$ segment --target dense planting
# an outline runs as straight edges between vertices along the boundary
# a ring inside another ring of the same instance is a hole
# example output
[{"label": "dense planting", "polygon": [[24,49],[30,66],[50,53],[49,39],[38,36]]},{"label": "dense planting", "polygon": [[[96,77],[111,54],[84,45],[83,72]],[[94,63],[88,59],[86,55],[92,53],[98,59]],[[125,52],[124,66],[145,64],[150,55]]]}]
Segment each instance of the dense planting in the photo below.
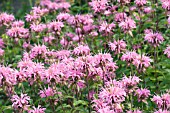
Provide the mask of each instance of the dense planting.
[{"label": "dense planting", "polygon": [[61,0],[40,0],[25,17],[25,20],[21,20],[15,19],[15,16],[6,12],[0,12],[0,19],[1,34],[0,43],[0,112],[5,113],[95,113],[170,113],[170,40],[169,30],[170,24],[170,0],[92,0],[80,7],[77,2]]}]

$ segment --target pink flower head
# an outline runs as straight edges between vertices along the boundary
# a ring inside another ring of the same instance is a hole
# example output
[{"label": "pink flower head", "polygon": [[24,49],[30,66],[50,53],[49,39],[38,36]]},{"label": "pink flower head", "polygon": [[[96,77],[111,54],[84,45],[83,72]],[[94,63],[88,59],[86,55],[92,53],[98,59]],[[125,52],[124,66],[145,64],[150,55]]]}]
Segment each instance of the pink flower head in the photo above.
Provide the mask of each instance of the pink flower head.
[{"label": "pink flower head", "polygon": [[30,97],[26,95],[28,94],[23,94],[21,93],[20,97],[17,95],[13,95],[11,99],[12,103],[13,103],[12,106],[13,107],[16,109],[19,109],[28,110],[28,108],[30,105],[29,106]]},{"label": "pink flower head", "polygon": [[39,15],[31,14],[27,14],[25,17],[27,22],[33,22],[41,18],[40,17]]},{"label": "pink flower head", "polygon": [[170,113],[170,111],[169,110],[165,110],[159,109],[160,110],[153,112],[156,113]]},{"label": "pink flower head", "polygon": [[116,13],[114,19],[116,22],[120,22],[124,21],[127,17],[126,13]]},{"label": "pink flower head", "polygon": [[48,36],[44,37],[43,41],[47,43],[52,44],[52,41],[56,40],[55,39],[55,37],[54,37],[50,35],[51,36]]},{"label": "pink flower head", "polygon": [[10,29],[8,29],[7,34],[9,36],[15,38],[28,38],[29,36],[29,30],[25,28],[21,27],[13,27]]},{"label": "pink flower head", "polygon": [[146,100],[149,96],[150,95],[150,91],[147,89],[137,89],[136,92],[135,96],[136,94],[138,98],[138,102],[142,101],[145,102],[146,102]]},{"label": "pink flower head", "polygon": [[108,44],[112,52],[113,51],[114,51],[116,55],[117,54],[118,54],[126,50],[126,43],[122,40],[118,40],[117,42],[115,39],[113,43],[109,42],[109,44]]},{"label": "pink flower head", "polygon": [[35,45],[31,50],[30,54],[30,58],[34,58],[38,57],[45,58],[45,55],[47,51],[47,47],[44,45]]},{"label": "pink flower head", "polygon": [[24,27],[24,21],[20,20],[16,21],[15,20],[12,24],[12,27]]},{"label": "pink flower head", "polygon": [[106,34],[112,33],[113,29],[114,27],[115,29],[115,24],[114,23],[108,24],[105,20],[104,23],[103,21],[99,27],[99,32],[104,32]]},{"label": "pink flower head", "polygon": [[44,24],[36,24],[34,23],[30,25],[31,30],[38,33],[44,31],[45,28],[46,30],[46,25]]},{"label": "pink flower head", "polygon": [[168,0],[161,0],[162,4],[162,7],[167,10],[170,10],[170,1]]},{"label": "pink flower head", "polygon": [[135,52],[134,51],[130,52],[127,51],[126,53],[122,55],[121,59],[122,61],[126,61],[128,64],[129,66],[130,64],[131,63],[132,63],[138,54]]},{"label": "pink flower head", "polygon": [[124,89],[114,86],[111,85],[105,88],[102,88],[102,90],[99,94],[99,98],[100,98],[106,101],[106,102],[111,104],[112,103],[120,103],[124,101],[125,101],[126,93],[124,90]]},{"label": "pink flower head", "polygon": [[0,16],[0,26],[4,25],[8,26],[15,18],[13,15],[5,13],[1,13]]},{"label": "pink flower head", "polygon": [[4,50],[0,48],[0,56],[3,56],[4,52]]},{"label": "pink flower head", "polygon": [[39,94],[41,98],[52,96],[54,96],[56,92],[56,91],[49,87],[48,88],[48,89],[45,88],[44,90],[40,90]]},{"label": "pink flower head", "polygon": [[46,108],[42,108],[39,104],[37,108],[36,108],[34,105],[32,110],[28,110],[28,113],[45,113]]},{"label": "pink flower head", "polygon": [[136,28],[136,22],[132,19],[129,17],[128,16],[125,20],[120,22],[119,25],[119,26],[125,33],[130,31],[135,28]]},{"label": "pink flower head", "polygon": [[18,71],[11,68],[2,66],[0,66],[0,78],[3,78],[5,80],[1,81],[0,80],[1,85],[0,83],[1,86],[3,81],[3,85],[4,84],[8,86],[13,86],[17,84],[17,77],[16,72]]},{"label": "pink flower head", "polygon": [[79,56],[83,55],[87,55],[90,54],[90,49],[87,45],[83,46],[84,45],[79,45],[78,47],[74,48],[73,53],[75,55],[81,55]]},{"label": "pink flower head", "polygon": [[130,76],[128,77],[124,76],[121,82],[123,86],[124,87],[125,87],[127,93],[130,93],[134,91],[137,86],[137,83],[138,85],[141,80],[139,77],[134,76]]},{"label": "pink flower head", "polygon": [[166,46],[168,47],[164,50],[164,54],[166,54],[169,59],[170,57],[170,46]]},{"label": "pink flower head", "polygon": [[147,0],[135,0],[135,4],[140,7],[145,5],[147,2]]},{"label": "pink flower head", "polygon": [[49,30],[56,32],[57,30],[59,33],[64,26],[63,22],[57,21],[52,21],[54,22],[50,22],[47,26]]},{"label": "pink flower head", "polygon": [[62,21],[66,21],[68,18],[69,20],[70,14],[66,13],[59,13],[61,14],[57,15],[57,20]]},{"label": "pink flower head", "polygon": [[152,12],[153,11],[151,7],[148,7],[144,8],[144,13],[147,13],[148,14]]},{"label": "pink flower head", "polygon": [[93,1],[89,2],[90,7],[91,6],[95,13],[99,13],[105,11],[107,7],[108,1],[109,0],[91,0]]},{"label": "pink flower head", "polygon": [[158,96],[153,96],[152,102],[153,100],[154,104],[155,102],[158,107],[159,108],[161,108],[163,104],[163,101],[161,97],[157,95]]},{"label": "pink flower head", "polygon": [[153,61],[148,57],[144,55],[140,56],[142,55],[137,55],[133,61],[133,63],[132,61],[133,65],[135,65],[137,69],[141,72],[141,71],[145,71],[147,67],[148,68],[151,64],[149,64]]},{"label": "pink flower head", "polygon": [[161,36],[163,35],[157,32],[155,33],[152,31],[146,33],[144,38],[145,40],[146,41],[147,41],[152,45],[155,47],[159,46],[164,40],[163,36]]}]

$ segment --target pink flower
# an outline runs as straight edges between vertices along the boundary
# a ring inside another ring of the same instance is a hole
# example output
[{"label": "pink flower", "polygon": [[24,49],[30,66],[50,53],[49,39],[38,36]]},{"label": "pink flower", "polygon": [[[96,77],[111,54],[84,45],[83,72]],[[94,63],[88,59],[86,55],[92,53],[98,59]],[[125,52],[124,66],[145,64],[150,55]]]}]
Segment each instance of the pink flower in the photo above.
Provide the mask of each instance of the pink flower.
[{"label": "pink flower", "polygon": [[126,53],[122,55],[121,59],[122,61],[126,61],[128,64],[129,66],[130,64],[131,63],[132,63],[138,54],[135,52],[134,51],[130,52],[127,51]]},{"label": "pink flower", "polygon": [[148,57],[143,55],[141,56],[142,55],[137,55],[135,59],[134,59],[132,63],[134,64],[132,65],[135,65],[137,69],[141,72],[141,71],[145,71],[147,67],[148,68],[151,64],[149,64],[153,61]]},{"label": "pink flower", "polygon": [[140,7],[145,5],[147,2],[147,0],[135,0],[135,4]]},{"label": "pink flower", "polygon": [[49,30],[56,32],[57,30],[59,33],[64,26],[63,22],[57,21],[52,21],[54,22],[50,22],[47,26]]},{"label": "pink flower", "polygon": [[99,98],[100,98],[106,101],[106,102],[111,104],[112,103],[120,103],[124,101],[125,101],[126,93],[124,90],[124,89],[114,86],[111,85],[105,88],[102,88],[102,90],[99,94]]},{"label": "pink flower", "polygon": [[3,56],[4,52],[5,51],[0,48],[0,56]]},{"label": "pink flower", "polygon": [[[12,68],[1,66],[0,67],[0,75],[2,79],[2,76],[4,80],[2,81],[0,81],[0,83],[6,84],[4,85],[8,86],[12,86],[17,84],[17,74],[16,76],[17,70],[12,69]],[[1,85],[3,84],[0,84]]]},{"label": "pink flower", "polygon": [[161,108],[163,104],[163,101],[161,97],[157,95],[158,96],[153,96],[153,97],[152,101],[156,103],[159,109],[160,108]]},{"label": "pink flower", "polygon": [[170,1],[168,0],[161,0],[162,4],[162,7],[167,10],[170,10]]},{"label": "pink flower", "polygon": [[51,36],[48,36],[44,37],[43,41],[47,43],[52,44],[52,41],[56,40],[55,39],[55,37],[54,37],[50,35]]},{"label": "pink flower", "polygon": [[115,29],[115,24],[114,23],[108,24],[105,20],[104,23],[103,21],[99,27],[99,32],[104,32],[107,36],[107,34],[112,33],[113,29],[114,27]]},{"label": "pink flower", "polygon": [[27,22],[32,22],[37,20],[41,18],[40,17],[39,15],[31,14],[27,14],[25,17]]},{"label": "pink flower", "polygon": [[126,13],[116,13],[114,19],[116,22],[120,22],[124,21],[127,17]]},{"label": "pink flower", "polygon": [[35,45],[31,50],[30,54],[30,58],[34,58],[33,59],[37,57],[45,58],[45,55],[47,51],[47,47],[44,45]]},{"label": "pink flower", "polygon": [[24,27],[24,21],[20,20],[16,21],[15,20],[12,24],[12,27]]},{"label": "pink flower", "polygon": [[150,95],[150,91],[147,89],[137,89],[136,92],[135,96],[136,94],[138,98],[138,102],[142,101],[145,102],[146,102],[146,100],[149,96]]},{"label": "pink flower", "polygon": [[117,54],[118,54],[126,50],[126,43],[122,40],[118,40],[117,42],[115,39],[113,43],[109,42],[109,44],[108,44],[112,52],[113,51],[114,51],[116,55]]},{"label": "pink flower", "polygon": [[169,59],[170,57],[170,46],[166,46],[168,47],[164,50],[164,55],[165,53],[168,57]]},{"label": "pink flower", "polygon": [[13,15],[5,13],[1,13],[0,16],[0,26],[4,25],[8,26],[15,18]]},{"label": "pink flower", "polygon": [[130,31],[135,28],[136,28],[136,22],[129,17],[128,16],[125,20],[120,22],[119,25],[119,26],[125,33]]},{"label": "pink flower", "polygon": [[89,2],[90,7],[91,6],[95,13],[99,13],[104,11],[105,10],[106,10],[108,2],[108,0],[91,0],[93,1]]},{"label": "pink flower", "polygon": [[40,90],[39,94],[41,98],[52,96],[54,96],[56,93],[56,91],[49,87],[48,88],[48,89],[45,88],[44,90]]},{"label": "pink flower", "polygon": [[59,16],[58,14],[56,18],[58,18],[56,19],[60,21],[64,21],[68,19],[69,19],[70,15],[71,14],[65,13],[59,13]]},{"label": "pink flower", "polygon": [[152,12],[153,11],[151,7],[148,7],[144,8],[144,13],[147,13],[148,14]]},{"label": "pink flower", "polygon": [[169,110],[165,110],[159,109],[160,110],[153,112],[156,113],[170,113],[170,111]]},{"label": "pink flower", "polygon": [[34,105],[33,110],[28,110],[28,113],[45,113],[46,108],[42,108],[39,104],[37,108],[36,108]]},{"label": "pink flower", "polygon": [[14,38],[28,38],[29,36],[29,30],[25,28],[21,27],[12,27],[12,28],[7,30],[7,35]]},{"label": "pink flower", "polygon": [[11,99],[12,103],[13,103],[12,106],[13,107],[16,109],[19,109],[28,110],[28,108],[30,105],[29,106],[30,97],[26,95],[28,94],[23,94],[21,93],[20,97],[17,95],[13,95]]},{"label": "pink flower", "polygon": [[36,24],[34,23],[30,25],[31,30],[35,32],[40,32],[44,31],[45,28],[46,30],[46,25],[44,24]]},{"label": "pink flower", "polygon": [[83,55],[87,55],[90,54],[90,49],[87,45],[83,46],[84,45],[79,45],[78,47],[74,48],[73,53],[75,55],[81,55],[79,56]]},{"label": "pink flower", "polygon": [[159,46],[164,40],[163,36],[159,33],[158,32],[154,33],[151,29],[151,31],[146,33],[144,38],[145,40],[146,41],[147,41],[152,45],[155,47]]},{"label": "pink flower", "polygon": [[121,84],[122,82],[123,87],[125,87],[127,93],[130,93],[134,91],[135,89],[136,87],[137,89],[137,86],[141,80],[139,77],[134,76],[130,76],[128,77],[124,76],[122,79]]}]

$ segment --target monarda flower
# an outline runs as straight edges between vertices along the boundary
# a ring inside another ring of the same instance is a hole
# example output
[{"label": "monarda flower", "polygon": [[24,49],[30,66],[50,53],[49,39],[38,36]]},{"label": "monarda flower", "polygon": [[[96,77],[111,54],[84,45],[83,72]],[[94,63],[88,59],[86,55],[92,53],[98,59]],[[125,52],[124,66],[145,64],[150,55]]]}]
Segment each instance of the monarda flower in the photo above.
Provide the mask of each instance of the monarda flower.
[{"label": "monarda flower", "polygon": [[84,45],[80,45],[74,49],[73,52],[74,55],[80,55],[78,56],[86,55],[90,54],[90,49],[87,45],[83,46]]},{"label": "monarda flower", "polygon": [[34,105],[32,110],[28,110],[28,113],[45,113],[46,108],[40,107],[42,106],[38,105],[37,109]]},{"label": "monarda flower", "polygon": [[54,96],[56,93],[57,92],[50,87],[49,86],[47,90],[46,87],[44,90],[40,90],[39,94],[41,98],[49,97],[50,96]]},{"label": "monarda flower", "polygon": [[167,10],[170,10],[170,1],[168,0],[161,0],[162,4],[162,7]]},{"label": "monarda flower", "polygon": [[117,13],[115,14],[114,19],[116,22],[120,22],[124,21],[127,17],[127,14],[123,12],[121,13]]},{"label": "monarda flower", "polygon": [[12,27],[24,27],[24,21],[20,20],[16,21],[15,20],[12,24]]},{"label": "monarda flower", "polygon": [[28,108],[30,105],[29,106],[30,97],[26,95],[28,94],[22,94],[22,92],[20,96],[16,95],[13,95],[11,99],[12,102],[12,106],[14,109],[21,110],[19,109],[28,110]]},{"label": "monarda flower", "polygon": [[39,33],[45,30],[43,29],[46,29],[46,25],[44,24],[36,24],[34,23],[30,25],[31,30],[35,32]]},{"label": "monarda flower", "polygon": [[28,38],[29,36],[29,30],[25,28],[21,27],[12,27],[12,28],[7,30],[7,35],[13,38],[17,38],[15,39],[20,38]]},{"label": "monarda flower", "polygon": [[159,109],[160,110],[153,112],[156,113],[170,113],[170,111],[169,110],[165,110]]},{"label": "monarda flower", "polygon": [[128,77],[124,76],[121,81],[122,85],[125,89],[125,91],[128,93],[130,93],[136,90],[134,89],[138,87],[137,86],[141,80],[139,77],[135,76],[130,76]]},{"label": "monarda flower", "polygon": [[150,58],[144,55],[137,55],[133,60],[133,62],[132,62],[135,67],[136,65],[136,69],[137,68],[139,72],[147,70],[145,69],[147,68],[152,64],[150,64],[152,61]]},{"label": "monarda flower", "polygon": [[163,35],[157,32],[155,34],[151,29],[149,33],[149,31],[147,32],[145,32],[145,38],[144,36],[145,41],[148,41],[152,46],[156,47],[160,45],[164,40],[163,36],[161,36]]},{"label": "monarda flower", "polygon": [[121,59],[122,61],[126,61],[128,64],[129,66],[130,64],[131,63],[132,63],[138,54],[137,53],[133,51],[131,52],[127,51],[126,53],[122,55]]},{"label": "monarda flower", "polygon": [[147,0],[135,0],[135,4],[140,7],[145,5],[147,2]]},{"label": "monarda flower", "polygon": [[145,102],[146,102],[146,100],[149,96],[150,95],[150,91],[147,89],[137,89],[136,92],[135,96],[136,94],[138,98],[138,102],[142,101]]},{"label": "monarda flower", "polygon": [[131,0],[118,0],[119,3],[124,4],[129,4]]},{"label": "monarda flower", "polygon": [[108,42],[110,43],[108,44],[112,52],[113,51],[114,51],[116,55],[117,54],[118,54],[126,50],[126,45],[125,41],[121,40],[116,41],[115,39],[113,43],[112,42]]},{"label": "monarda flower", "polygon": [[0,16],[0,26],[4,25],[9,26],[9,25],[15,18],[13,15],[5,13],[1,13]]},{"label": "monarda flower", "polygon": [[170,94],[166,93],[164,94],[163,94],[160,96],[156,95],[158,96],[154,96],[152,100],[158,107],[159,109],[163,108],[161,109],[169,109],[170,107]]},{"label": "monarda flower", "polygon": [[106,10],[108,2],[108,0],[91,0],[93,1],[89,2],[90,7],[91,6],[95,13],[100,13]]},{"label": "monarda flower", "polygon": [[4,52],[4,50],[0,48],[0,56],[3,56]]},{"label": "monarda flower", "polygon": [[99,32],[104,32],[105,35],[111,34],[113,30],[114,27],[115,29],[115,24],[114,23],[108,24],[105,20],[104,23],[103,21],[99,27]]},{"label": "monarda flower", "polygon": [[123,22],[122,20],[119,24],[119,27],[126,33],[130,31],[135,28],[136,28],[136,22],[132,19],[129,17],[127,17]]},{"label": "monarda flower", "polygon": [[66,13],[59,13],[59,16],[58,14],[56,18],[58,19],[56,20],[62,21],[66,21],[68,18],[69,20],[70,14]]},{"label": "monarda flower", "polygon": [[170,46],[169,46],[164,50],[164,54],[167,55],[168,58],[170,58]]},{"label": "monarda flower", "polygon": [[49,23],[48,24],[47,26],[50,31],[56,32],[56,31],[60,33],[61,30],[64,26],[63,22],[58,21],[54,21]]},{"label": "monarda flower", "polygon": [[45,58],[45,55],[47,51],[47,47],[44,45],[35,45],[31,50],[30,55],[29,53],[30,57],[31,58],[33,59],[37,57],[40,58]]},{"label": "monarda flower", "polygon": [[112,103],[120,103],[124,101],[125,101],[126,93],[124,90],[124,89],[114,86],[111,85],[105,88],[102,88],[101,92],[99,94],[99,98],[100,98],[106,101],[106,102],[111,104]]}]

